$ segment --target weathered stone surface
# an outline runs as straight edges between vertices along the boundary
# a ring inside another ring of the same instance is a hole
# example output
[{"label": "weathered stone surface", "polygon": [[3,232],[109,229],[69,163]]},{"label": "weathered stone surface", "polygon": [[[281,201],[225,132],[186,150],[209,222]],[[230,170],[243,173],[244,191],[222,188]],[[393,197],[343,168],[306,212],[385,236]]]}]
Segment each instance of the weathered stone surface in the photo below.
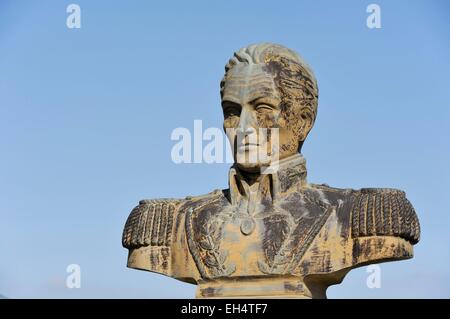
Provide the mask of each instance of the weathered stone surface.
[{"label": "weathered stone surface", "polygon": [[[302,59],[294,52],[281,46],[264,43],[247,47],[238,51],[226,66],[226,73],[221,84],[222,105],[224,113],[224,128],[243,130],[263,128],[275,128],[279,130],[279,146],[275,158],[273,148],[269,147],[269,160],[253,162],[237,160],[239,151],[247,155],[259,147],[268,147],[260,144],[254,148],[244,141],[244,147],[233,147],[236,161],[229,173],[229,188],[201,196],[176,199],[142,200],[130,215],[123,231],[123,246],[129,249],[128,267],[155,272],[198,285],[196,296],[200,298],[243,297],[325,298],[327,286],[340,283],[348,271],[356,267],[373,263],[406,259],[413,257],[413,245],[419,241],[420,232],[418,219],[411,204],[403,191],[385,188],[341,189],[307,183],[305,160],[300,153],[302,145],[314,123],[317,111],[318,90],[314,74]],[[272,165],[276,170],[262,173],[261,166]],[[240,134],[227,132],[232,145]]]}]

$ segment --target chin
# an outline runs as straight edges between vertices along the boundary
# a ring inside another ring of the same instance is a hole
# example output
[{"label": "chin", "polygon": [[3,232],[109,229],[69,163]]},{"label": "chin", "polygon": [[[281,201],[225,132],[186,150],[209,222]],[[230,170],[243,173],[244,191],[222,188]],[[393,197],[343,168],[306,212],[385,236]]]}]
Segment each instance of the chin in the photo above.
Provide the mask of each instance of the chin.
[{"label": "chin", "polygon": [[[238,151],[235,155],[235,162],[240,170],[250,172],[258,172],[262,170],[260,169],[270,165],[271,161],[270,157],[266,157],[265,159],[260,159],[259,156],[258,149],[246,150],[242,152]],[[250,159],[255,159],[255,161],[250,161]]]},{"label": "chin", "polygon": [[259,172],[261,168],[261,164],[255,163],[241,163],[237,162],[237,167],[242,171],[254,173]]},{"label": "chin", "polygon": [[266,162],[268,163],[259,162],[259,161],[255,163],[241,162],[237,162],[236,160],[236,164],[239,169],[243,171],[255,173],[258,172],[260,172],[262,168],[267,167],[270,165],[270,161]]}]

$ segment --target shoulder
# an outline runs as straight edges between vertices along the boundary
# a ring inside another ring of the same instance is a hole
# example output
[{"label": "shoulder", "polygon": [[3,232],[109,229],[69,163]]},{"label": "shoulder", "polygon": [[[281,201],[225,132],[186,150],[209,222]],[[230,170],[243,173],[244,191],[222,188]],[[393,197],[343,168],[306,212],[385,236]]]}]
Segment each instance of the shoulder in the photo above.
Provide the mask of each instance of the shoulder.
[{"label": "shoulder", "polygon": [[351,229],[352,237],[377,236],[391,236],[400,237],[406,240],[412,244],[416,244],[420,238],[420,225],[415,210],[406,196],[405,192],[397,189],[387,188],[363,188],[352,192],[351,198],[352,206],[350,213]]},{"label": "shoulder", "polygon": [[349,196],[355,191],[351,189],[338,188],[332,187],[326,184],[310,184],[309,190],[314,193],[318,194],[318,196],[324,201],[329,203],[333,205],[340,206],[344,203],[348,201]]},{"label": "shoulder", "polygon": [[312,188],[324,194],[328,201],[340,207],[338,214],[339,220],[348,226],[352,238],[371,236],[391,236],[400,237],[406,240],[412,244],[416,244],[420,238],[420,225],[415,210],[406,196],[405,192],[397,189],[389,188],[363,188],[358,190],[352,189],[333,188],[325,184],[318,185],[312,184]]},{"label": "shoulder", "polygon": [[130,213],[125,224],[122,237],[122,245],[126,248],[136,248],[148,246],[170,246],[172,237],[173,226],[179,216],[183,214],[190,208],[194,208],[205,203],[209,203],[224,192],[220,190],[216,190],[208,194],[196,196],[188,196],[183,199],[164,198],[160,199],[146,199],[139,201],[139,203]]},{"label": "shoulder", "polygon": [[201,206],[202,206],[216,200],[220,199],[224,199],[227,197],[228,191],[229,190],[223,190],[217,189],[209,193],[203,195],[193,196],[186,196],[185,201],[184,208],[195,208]]},{"label": "shoulder", "polygon": [[178,208],[182,204],[183,200],[177,199],[168,199],[149,199],[141,200],[137,206],[133,209],[128,217],[123,231],[122,242],[123,247],[128,248],[138,248],[144,246],[170,246],[170,235],[172,227],[174,213]]}]

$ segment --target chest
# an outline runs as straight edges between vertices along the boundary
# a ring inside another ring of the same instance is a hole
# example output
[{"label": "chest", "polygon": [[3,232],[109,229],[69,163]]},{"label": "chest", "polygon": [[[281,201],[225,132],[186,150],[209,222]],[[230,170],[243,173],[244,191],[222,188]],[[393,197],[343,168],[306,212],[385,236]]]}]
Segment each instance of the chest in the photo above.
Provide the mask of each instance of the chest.
[{"label": "chest", "polygon": [[246,277],[273,274],[289,274],[293,270],[328,217],[331,212],[330,206],[324,205],[308,204],[303,201],[292,201],[275,204],[244,202],[237,205],[231,205],[221,202],[190,210],[186,219],[186,226],[189,248],[203,278],[236,277]]}]

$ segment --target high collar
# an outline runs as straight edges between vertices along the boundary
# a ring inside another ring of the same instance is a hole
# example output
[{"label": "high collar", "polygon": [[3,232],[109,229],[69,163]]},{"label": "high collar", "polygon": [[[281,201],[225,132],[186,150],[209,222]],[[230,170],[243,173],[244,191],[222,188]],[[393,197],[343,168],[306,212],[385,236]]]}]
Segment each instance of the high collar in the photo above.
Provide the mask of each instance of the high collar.
[{"label": "high collar", "polygon": [[229,175],[229,186],[231,203],[235,204],[244,198],[252,200],[259,200],[268,199],[272,201],[279,200],[290,188],[306,185],[306,159],[300,154],[296,154],[274,163],[259,176],[257,182],[249,186],[244,177],[244,173],[235,164],[230,168]]}]

